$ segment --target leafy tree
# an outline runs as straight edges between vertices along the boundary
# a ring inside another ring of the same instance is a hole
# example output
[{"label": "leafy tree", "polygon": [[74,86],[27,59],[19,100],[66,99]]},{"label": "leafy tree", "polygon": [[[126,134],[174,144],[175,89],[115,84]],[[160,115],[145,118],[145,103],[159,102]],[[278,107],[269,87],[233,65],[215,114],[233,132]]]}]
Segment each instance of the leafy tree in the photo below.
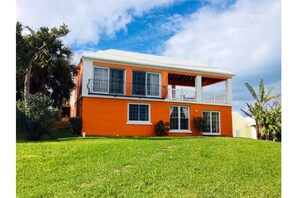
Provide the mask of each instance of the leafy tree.
[{"label": "leafy tree", "polygon": [[17,113],[16,111],[17,118],[17,129],[25,132],[25,138],[28,140],[40,140],[42,137],[42,135],[50,132],[50,129],[54,121],[57,117],[57,110],[50,107],[53,105],[53,101],[47,96],[40,93],[30,94],[27,99],[26,104],[24,100],[17,100]]},{"label": "leafy tree", "polygon": [[268,129],[267,130],[268,122],[270,118],[266,117],[270,115],[268,109],[267,109],[269,104],[272,100],[277,98],[280,97],[280,94],[275,95],[271,95],[272,89],[273,91],[274,86],[272,86],[267,90],[265,90],[264,82],[262,78],[259,87],[259,91],[257,95],[256,91],[255,91],[252,86],[247,83],[245,83],[245,85],[252,96],[254,98],[255,102],[254,104],[246,103],[248,108],[248,112],[242,109],[241,110],[243,113],[250,117],[254,118],[256,125],[257,138],[260,139],[268,139],[269,135],[267,135]]},{"label": "leafy tree", "polygon": [[[70,92],[75,86],[73,79],[74,75],[76,75],[76,67],[71,62],[73,54],[69,47],[64,45],[61,39],[69,33],[68,27],[64,24],[59,27],[59,29],[55,27],[50,30],[46,27],[41,27],[35,32],[30,27],[21,25],[23,24],[17,22],[16,27],[16,60],[17,70],[16,75],[17,87],[17,99],[24,98],[25,102],[28,100],[29,94],[33,94],[39,92],[49,96],[54,102],[53,106],[61,107],[62,103],[70,98]],[[22,34],[24,28],[29,30],[31,34],[25,35]]]},{"label": "leafy tree", "polygon": [[281,141],[281,104],[277,102],[276,102],[272,105],[268,104],[268,107],[265,113],[265,122],[264,133],[266,137],[264,138],[267,139],[275,141]]}]

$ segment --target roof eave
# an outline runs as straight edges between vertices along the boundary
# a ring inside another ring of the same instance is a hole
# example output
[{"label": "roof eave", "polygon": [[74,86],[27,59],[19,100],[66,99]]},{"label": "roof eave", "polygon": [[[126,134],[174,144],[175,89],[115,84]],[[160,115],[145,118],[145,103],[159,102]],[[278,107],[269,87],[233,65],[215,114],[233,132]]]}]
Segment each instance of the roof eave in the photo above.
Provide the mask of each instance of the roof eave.
[{"label": "roof eave", "polygon": [[173,67],[169,65],[163,64],[151,64],[136,62],[120,60],[116,60],[107,58],[93,56],[87,55],[82,55],[81,59],[82,58],[94,59],[97,60],[112,63],[118,63],[127,64],[135,66],[140,66],[145,67],[156,68],[156,66],[161,69],[166,69],[166,70],[170,69],[178,71],[182,71],[198,73],[212,75],[220,76],[225,77],[231,77],[231,78],[236,75],[235,74],[230,72],[225,72],[219,71],[217,72],[205,71],[197,69],[198,70],[187,68],[179,68]]}]

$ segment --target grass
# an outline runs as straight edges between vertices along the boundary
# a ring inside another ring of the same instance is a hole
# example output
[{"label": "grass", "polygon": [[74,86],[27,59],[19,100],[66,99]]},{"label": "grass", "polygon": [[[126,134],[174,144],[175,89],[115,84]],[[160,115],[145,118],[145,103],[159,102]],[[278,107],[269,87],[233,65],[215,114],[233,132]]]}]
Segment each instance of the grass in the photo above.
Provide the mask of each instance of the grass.
[{"label": "grass", "polygon": [[236,138],[206,137],[166,137],[136,138],[83,138],[74,137],[70,138],[59,138],[55,141],[31,142],[17,142],[17,197],[281,197],[281,143]]}]

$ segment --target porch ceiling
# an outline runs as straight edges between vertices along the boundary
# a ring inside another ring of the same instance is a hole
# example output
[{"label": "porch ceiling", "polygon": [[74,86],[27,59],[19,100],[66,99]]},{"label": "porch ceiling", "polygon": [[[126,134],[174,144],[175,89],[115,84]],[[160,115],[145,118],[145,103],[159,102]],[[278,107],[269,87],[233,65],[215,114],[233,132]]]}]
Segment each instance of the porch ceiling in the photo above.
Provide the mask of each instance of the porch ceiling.
[{"label": "porch ceiling", "polygon": [[[184,75],[180,74],[170,74],[169,72],[168,77],[168,84],[172,85],[189,86],[195,87],[195,76]],[[226,80],[226,79],[213,78],[207,77],[202,77],[202,87],[214,84]]]},{"label": "porch ceiling", "polygon": [[178,74],[168,74],[168,84],[172,85],[189,86],[195,86],[195,76],[191,76]]},{"label": "porch ceiling", "polygon": [[202,77],[202,87],[206,86],[220,82],[225,81],[225,79],[211,78],[206,77]]}]

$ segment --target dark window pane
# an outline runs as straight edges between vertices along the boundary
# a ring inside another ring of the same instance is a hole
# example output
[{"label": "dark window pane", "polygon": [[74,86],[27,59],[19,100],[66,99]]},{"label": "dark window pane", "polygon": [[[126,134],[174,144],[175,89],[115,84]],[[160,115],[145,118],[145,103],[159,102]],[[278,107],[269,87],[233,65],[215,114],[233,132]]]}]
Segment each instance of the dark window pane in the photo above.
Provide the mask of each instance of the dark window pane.
[{"label": "dark window pane", "polygon": [[134,104],[130,104],[129,107],[129,120],[132,121],[138,121],[139,113],[139,105]]},{"label": "dark window pane", "polygon": [[110,69],[110,75],[109,84],[110,82],[109,89],[109,93],[118,94],[124,94],[124,70],[118,69]]},{"label": "dark window pane", "polygon": [[149,106],[147,105],[139,105],[140,107],[140,116],[139,114],[140,121],[149,121]]},{"label": "dark window pane", "polygon": [[178,118],[170,118],[170,129],[173,130],[178,130],[179,129],[178,122]]},{"label": "dark window pane", "polygon": [[210,112],[203,112],[203,118],[205,119],[206,123],[205,129],[204,132],[209,133],[211,132],[211,128],[210,117]]},{"label": "dark window pane", "polygon": [[135,95],[145,95],[145,72],[137,71],[133,71],[132,82],[133,83],[132,86],[132,94]]},{"label": "dark window pane", "polygon": [[170,107],[170,118],[178,118],[178,107]]},{"label": "dark window pane", "polygon": [[188,118],[188,107],[180,107],[180,118]]},{"label": "dark window pane", "polygon": [[180,129],[187,130],[189,129],[189,119],[187,118],[181,118],[180,121],[180,126],[181,124]]}]

